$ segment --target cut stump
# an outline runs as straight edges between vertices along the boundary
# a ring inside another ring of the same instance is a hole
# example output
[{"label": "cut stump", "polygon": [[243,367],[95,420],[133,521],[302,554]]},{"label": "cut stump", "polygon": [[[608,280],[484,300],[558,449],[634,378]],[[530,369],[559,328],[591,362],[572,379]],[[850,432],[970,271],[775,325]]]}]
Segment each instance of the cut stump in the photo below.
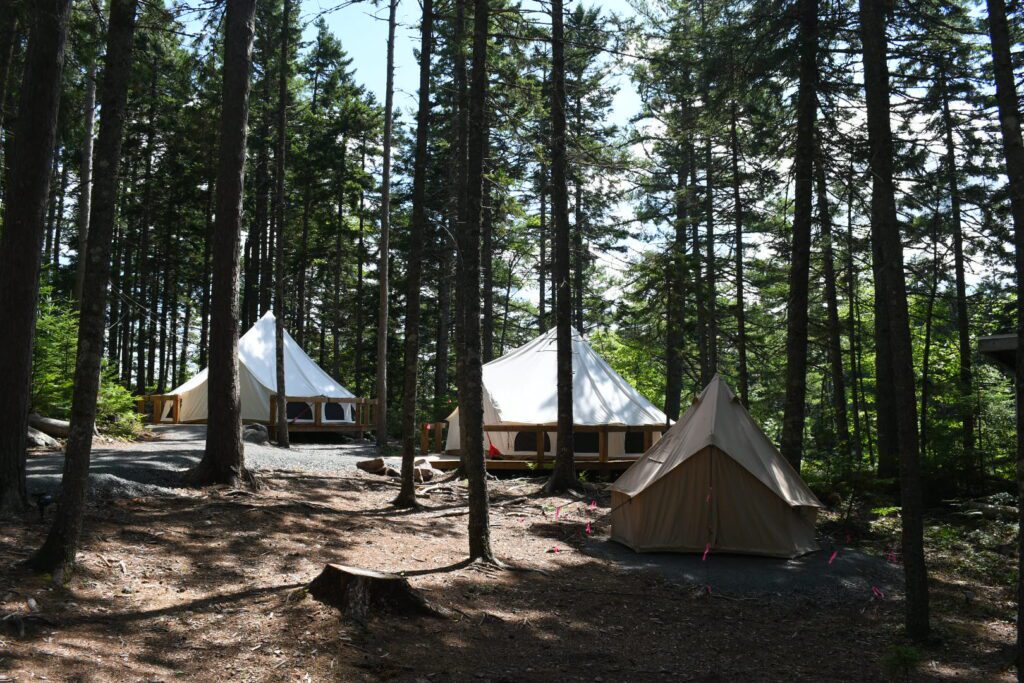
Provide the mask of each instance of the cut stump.
[{"label": "cut stump", "polygon": [[411,616],[424,616],[446,618],[451,615],[447,610],[431,605],[421,594],[411,587],[406,579],[398,575],[335,564],[326,564],[322,572],[308,585],[310,595],[315,599],[340,610],[342,614],[363,624],[375,613],[387,613]]}]

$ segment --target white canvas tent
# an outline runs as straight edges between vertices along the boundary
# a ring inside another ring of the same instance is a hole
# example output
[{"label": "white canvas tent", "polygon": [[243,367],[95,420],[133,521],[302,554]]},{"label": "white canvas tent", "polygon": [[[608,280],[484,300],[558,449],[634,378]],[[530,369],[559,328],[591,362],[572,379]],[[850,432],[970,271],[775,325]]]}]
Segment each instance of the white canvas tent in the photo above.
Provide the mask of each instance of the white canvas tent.
[{"label": "white canvas tent", "polygon": [[[270,397],[276,393],[276,366],[275,317],[268,311],[254,326],[239,339],[238,346],[240,393],[243,420],[266,422],[269,417]],[[320,368],[285,330],[284,338],[285,389],[289,397],[322,397],[336,399],[352,399],[354,395]],[[201,422],[207,419],[207,370],[205,369],[167,394],[180,397],[178,422]],[[354,419],[354,406],[350,403],[327,403],[323,407],[322,423],[352,423]],[[296,423],[312,423],[314,419],[314,407],[306,402],[288,402],[289,419]],[[169,421],[172,404],[167,402],[162,410],[161,421]]]},{"label": "white canvas tent", "polygon": [[[484,425],[550,425],[552,430],[546,433],[546,454],[553,455],[556,448],[557,403],[556,332],[551,330],[530,342],[483,366]],[[574,424],[588,426],[611,425],[636,427],[666,425],[666,416],[610,367],[590,346],[574,328],[572,338]],[[485,432],[485,452],[495,450],[502,455],[536,455],[536,432],[513,432]],[[641,432],[614,431],[607,434],[608,457],[616,457],[628,453],[642,454],[644,440]],[[597,455],[597,434],[580,432],[576,434],[577,455]],[[457,408],[447,419],[449,426],[446,441],[446,451],[460,449]]]},{"label": "white canvas tent", "polygon": [[720,376],[716,376],[682,417],[646,454],[629,468],[612,486],[612,538],[638,551],[724,552],[790,557],[816,550],[814,522],[820,502],[749,415],[746,409]]}]

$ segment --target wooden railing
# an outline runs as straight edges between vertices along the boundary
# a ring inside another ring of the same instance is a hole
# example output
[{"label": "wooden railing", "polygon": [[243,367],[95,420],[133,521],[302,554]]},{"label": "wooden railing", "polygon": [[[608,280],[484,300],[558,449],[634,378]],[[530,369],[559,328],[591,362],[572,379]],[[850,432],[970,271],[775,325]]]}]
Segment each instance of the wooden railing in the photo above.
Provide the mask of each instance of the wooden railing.
[{"label": "wooden railing", "polygon": [[[176,394],[171,395],[161,394],[154,394],[136,398],[137,411],[144,416],[148,415],[151,423],[161,423],[163,420],[163,412],[165,404],[171,403],[171,407],[170,418],[172,423],[178,424],[180,420],[181,396]],[[152,406],[151,412],[147,412],[146,407],[148,401]]]},{"label": "wooden railing", "polygon": [[[664,425],[638,425],[634,426],[618,425],[574,425],[573,432],[598,433],[598,457],[600,462],[604,463],[608,461],[608,433],[643,432],[643,451],[646,452],[652,446],[655,433],[663,433],[668,428]],[[545,444],[545,435],[557,431],[557,425],[484,424],[483,432],[534,433],[536,436],[536,447],[535,460],[538,465],[547,459]],[[441,452],[442,434],[446,422],[431,422],[421,424],[420,442],[422,453],[428,453],[431,440],[430,433],[433,432],[433,440],[435,452]]]},{"label": "wooden railing", "polygon": [[[313,421],[300,423],[289,420],[289,426],[304,429],[336,430],[341,427],[347,430],[372,431],[376,429],[376,416],[377,400],[362,398],[332,398],[320,396],[308,397],[299,397],[287,396],[287,402],[304,403],[309,403],[313,405]],[[324,422],[323,407],[327,403],[334,403],[354,406],[354,423]],[[276,394],[271,394],[269,398],[268,425],[275,426],[277,419]]]}]

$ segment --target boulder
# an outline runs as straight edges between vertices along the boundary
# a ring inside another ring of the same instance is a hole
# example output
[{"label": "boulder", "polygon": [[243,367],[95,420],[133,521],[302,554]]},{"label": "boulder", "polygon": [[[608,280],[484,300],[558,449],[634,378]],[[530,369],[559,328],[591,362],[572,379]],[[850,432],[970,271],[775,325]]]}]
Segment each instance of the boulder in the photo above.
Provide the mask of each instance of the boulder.
[{"label": "boulder", "polygon": [[27,448],[39,448],[56,449],[60,448],[60,444],[57,440],[46,434],[30,426],[27,429]]},{"label": "boulder", "polygon": [[413,471],[414,473],[414,481],[418,483],[430,482],[439,472],[428,463],[427,464],[415,466]]},{"label": "boulder", "polygon": [[267,427],[261,424],[247,424],[243,430],[243,441],[256,444],[267,444],[269,441],[269,435]]},{"label": "boulder", "polygon": [[388,469],[383,458],[378,457],[373,459],[363,460],[356,463],[357,468],[371,474],[385,474],[387,469]]}]

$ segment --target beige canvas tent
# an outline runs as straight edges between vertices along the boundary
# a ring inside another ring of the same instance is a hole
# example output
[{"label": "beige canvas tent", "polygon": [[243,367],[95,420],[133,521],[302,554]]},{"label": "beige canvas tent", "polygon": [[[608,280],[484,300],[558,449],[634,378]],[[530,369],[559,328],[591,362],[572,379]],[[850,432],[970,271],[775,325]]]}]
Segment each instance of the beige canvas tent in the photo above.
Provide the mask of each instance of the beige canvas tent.
[{"label": "beige canvas tent", "polygon": [[722,552],[792,557],[816,550],[814,522],[820,502],[766,436],[722,378],[716,375],[679,421],[612,485],[612,539],[639,551]]}]

